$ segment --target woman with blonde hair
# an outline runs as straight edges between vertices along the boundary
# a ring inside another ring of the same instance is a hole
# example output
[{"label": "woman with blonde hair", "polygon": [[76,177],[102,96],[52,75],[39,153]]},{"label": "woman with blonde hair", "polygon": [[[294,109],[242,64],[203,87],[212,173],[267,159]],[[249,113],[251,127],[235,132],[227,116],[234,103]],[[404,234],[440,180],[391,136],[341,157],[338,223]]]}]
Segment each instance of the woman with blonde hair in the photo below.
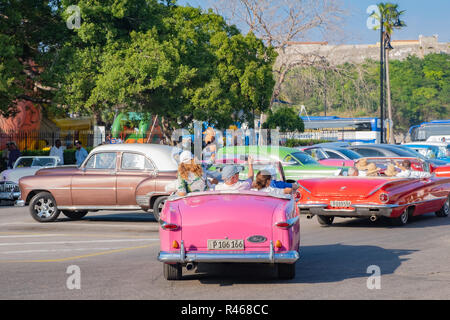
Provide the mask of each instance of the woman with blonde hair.
[{"label": "woman with blonde hair", "polygon": [[177,193],[179,196],[183,196],[191,192],[199,192],[203,191],[208,190],[210,186],[205,174],[200,164],[196,164],[190,151],[184,151],[179,155],[180,162],[178,170],[177,188]]}]

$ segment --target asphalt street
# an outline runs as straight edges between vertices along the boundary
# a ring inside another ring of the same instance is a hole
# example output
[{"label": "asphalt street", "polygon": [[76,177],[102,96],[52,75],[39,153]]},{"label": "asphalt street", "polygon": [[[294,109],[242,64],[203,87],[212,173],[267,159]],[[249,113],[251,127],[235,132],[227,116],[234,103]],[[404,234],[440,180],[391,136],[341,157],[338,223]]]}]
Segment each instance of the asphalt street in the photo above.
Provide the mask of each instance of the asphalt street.
[{"label": "asphalt street", "polygon": [[[159,249],[158,224],[151,214],[142,212],[102,212],[90,213],[81,221],[69,221],[63,215],[54,223],[38,223],[31,218],[27,208],[17,208],[2,205],[0,209],[0,299],[187,299],[191,300],[200,299],[447,299],[450,295],[450,218],[438,218],[432,213],[414,219],[406,227],[392,227],[385,221],[371,222],[365,219],[336,219],[332,227],[321,227],[315,219],[309,220],[301,216],[301,243],[300,258],[296,266],[296,277],[292,280],[277,280],[274,268],[269,265],[200,265],[196,271],[185,272],[182,281],[165,281],[162,272],[162,264],[156,260]],[[381,274],[378,279],[374,270],[379,270]]]}]

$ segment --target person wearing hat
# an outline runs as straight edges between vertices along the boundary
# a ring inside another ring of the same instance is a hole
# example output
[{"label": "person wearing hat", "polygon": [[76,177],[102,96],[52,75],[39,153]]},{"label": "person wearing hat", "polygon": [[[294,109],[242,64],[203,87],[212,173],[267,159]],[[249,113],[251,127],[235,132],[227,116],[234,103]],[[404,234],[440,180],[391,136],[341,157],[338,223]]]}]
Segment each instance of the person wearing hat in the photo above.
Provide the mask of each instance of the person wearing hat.
[{"label": "person wearing hat", "polygon": [[81,143],[79,140],[75,140],[75,144],[76,152],[75,151],[76,165],[79,166],[80,166],[87,157],[88,155],[87,151],[83,148]]},{"label": "person wearing hat", "polygon": [[394,164],[390,163],[392,164],[388,164],[387,168],[384,173],[386,176],[391,177],[395,177],[397,174],[398,173],[396,169],[395,168]]},{"label": "person wearing hat", "polygon": [[359,160],[355,163],[356,170],[357,168],[360,172],[362,170],[367,170],[368,162],[367,164],[367,159],[363,158]]},{"label": "person wearing hat", "polygon": [[375,163],[370,163],[367,167],[366,176],[378,176],[378,174],[380,170],[380,168],[377,168],[377,167]]},{"label": "person wearing hat", "polygon": [[178,169],[177,185],[176,189],[179,196],[184,196],[188,193],[193,192],[199,192],[208,190],[211,186],[208,181],[206,175],[203,170],[200,164],[195,163],[192,153],[189,151],[184,151],[180,154],[179,159],[180,161]]},{"label": "person wearing hat", "polygon": [[241,190],[250,190],[252,187],[254,175],[253,166],[253,160],[250,155],[248,158],[248,164],[249,168],[248,173],[248,179],[244,181],[239,181],[239,176],[240,168],[235,165],[231,165],[225,166],[222,172],[222,180],[224,181],[216,185],[215,190],[218,191]]}]

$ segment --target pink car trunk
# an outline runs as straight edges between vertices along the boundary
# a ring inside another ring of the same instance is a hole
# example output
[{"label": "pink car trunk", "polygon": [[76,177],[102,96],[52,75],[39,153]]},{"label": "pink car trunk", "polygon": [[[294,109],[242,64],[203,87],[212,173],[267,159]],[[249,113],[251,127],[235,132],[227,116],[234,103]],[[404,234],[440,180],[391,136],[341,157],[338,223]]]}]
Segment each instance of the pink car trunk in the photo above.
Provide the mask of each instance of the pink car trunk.
[{"label": "pink car trunk", "polygon": [[[207,250],[207,239],[245,239],[245,249],[267,247],[272,239],[273,214],[275,210],[280,203],[279,201],[268,201],[263,197],[246,196],[236,195],[223,195],[221,196],[204,196],[187,199],[178,202],[179,209],[182,214],[182,235],[187,251],[198,250]],[[253,243],[246,240],[249,236],[260,235],[265,237],[269,240],[262,243]],[[244,200],[247,206],[242,206]],[[251,211],[248,206],[251,201]]]},{"label": "pink car trunk", "polygon": [[[230,253],[240,255],[263,252],[269,254],[273,251],[275,261],[279,260],[284,262],[293,263],[298,257],[297,251],[299,244],[299,222],[292,222],[291,227],[284,228],[276,226],[277,223],[298,220],[298,213],[294,201],[270,196],[261,192],[250,192],[246,191],[242,193],[216,193],[200,194],[167,201],[160,217],[162,225],[173,224],[177,226],[175,230],[160,229],[161,251],[161,261],[173,261],[173,256],[165,260],[171,252],[185,254],[195,260],[198,256],[192,256],[192,254],[209,255],[213,255]],[[225,240],[244,240],[244,249],[210,250],[208,246],[208,240]],[[286,252],[290,252],[288,256],[277,256]],[[231,259],[235,261],[240,259],[235,256]],[[177,242],[181,248],[176,247]],[[225,262],[228,257],[223,257]]]}]

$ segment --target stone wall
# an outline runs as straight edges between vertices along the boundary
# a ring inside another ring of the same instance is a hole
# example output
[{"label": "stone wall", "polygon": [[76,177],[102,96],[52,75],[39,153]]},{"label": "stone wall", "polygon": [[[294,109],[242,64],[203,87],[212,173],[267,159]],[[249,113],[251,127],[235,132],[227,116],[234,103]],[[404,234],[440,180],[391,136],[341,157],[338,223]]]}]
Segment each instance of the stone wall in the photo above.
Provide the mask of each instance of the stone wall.
[{"label": "stone wall", "polygon": [[[330,45],[325,42],[310,42],[306,43],[298,42],[292,42],[285,50],[284,54],[280,53],[279,60],[283,60],[294,61],[308,56],[312,57],[317,56],[323,57],[335,66],[346,62],[355,63],[360,63],[367,59],[379,61],[380,57],[380,44],[366,45]],[[390,60],[401,60],[405,59],[410,55],[415,55],[421,58],[430,53],[445,53],[450,54],[450,43],[442,43],[438,41],[438,35],[427,37],[421,35],[418,40],[410,40],[390,41],[393,48],[390,53]]]}]

